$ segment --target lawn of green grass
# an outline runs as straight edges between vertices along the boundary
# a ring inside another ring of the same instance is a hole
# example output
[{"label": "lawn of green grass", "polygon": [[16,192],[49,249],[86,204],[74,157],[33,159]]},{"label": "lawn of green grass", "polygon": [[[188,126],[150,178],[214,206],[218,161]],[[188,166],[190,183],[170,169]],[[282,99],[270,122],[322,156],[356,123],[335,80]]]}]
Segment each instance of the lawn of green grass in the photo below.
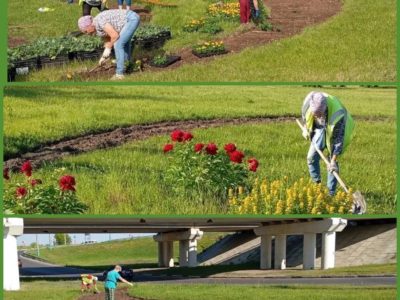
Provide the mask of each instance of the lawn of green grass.
[{"label": "lawn of green grass", "polygon": [[[40,254],[40,258],[44,259],[52,263],[60,265],[77,266],[102,270],[110,266],[117,264],[128,265],[134,268],[146,265],[156,267],[158,256],[157,244],[152,237],[142,237],[128,240],[104,242],[94,244],[71,246],[67,246],[50,249],[41,249]],[[200,252],[216,242],[221,235],[217,233],[206,233],[198,243],[198,251]],[[174,243],[175,261],[178,261],[178,243]],[[37,253],[34,250],[29,252],[32,256]]]},{"label": "lawn of green grass", "polygon": [[[195,299],[193,300],[224,299],[291,299],[295,300],[302,299],[347,299],[383,299],[396,299],[396,287],[378,287],[328,286],[277,286],[255,285],[239,285],[209,284],[205,285],[197,284],[186,285],[168,284],[135,284],[129,291],[132,296],[143,297],[147,299],[166,300]],[[4,292],[4,300],[38,299],[51,300],[76,300],[80,296],[79,281],[36,281],[34,282],[22,282],[21,287],[21,291],[8,292]],[[99,285],[99,289],[103,290],[102,285]]]},{"label": "lawn of green grass", "polygon": [[[377,1],[371,0],[343,0],[344,5],[340,13],[326,22],[306,29],[299,35],[262,46],[249,48],[239,53],[218,58],[205,64],[201,63],[186,65],[176,69],[163,72],[151,72],[135,73],[127,77],[126,81],[147,81],[158,82],[162,81],[173,82],[177,81],[194,82],[217,82],[238,81],[269,82],[273,81],[284,82],[314,81],[337,82],[396,82],[396,0],[390,0]],[[63,68],[53,69],[46,69],[35,73],[22,80],[37,81],[54,81],[65,80],[66,70],[72,71],[79,70],[79,66],[70,66]],[[173,41],[170,47],[174,47]]]},{"label": "lawn of green grass", "polygon": [[[226,118],[250,116],[266,116],[299,115],[304,97],[314,88],[310,87],[288,86],[150,86],[126,87],[122,86],[94,87],[87,88],[77,87],[10,87],[5,89],[4,109],[5,157],[32,150],[42,144],[69,137],[135,124],[192,119]],[[355,87],[341,88],[324,87],[323,90],[340,98],[352,114],[358,116],[386,116],[394,118],[396,114],[396,89],[359,88]]]},{"label": "lawn of green grass", "polygon": [[[135,123],[148,123],[165,120],[200,119],[220,117],[224,118],[250,116],[287,115],[298,115],[303,97],[312,88],[284,87],[200,87],[91,87],[90,91],[79,88],[48,88],[44,89],[20,88],[7,88],[4,111],[6,155],[33,148],[46,142],[63,138]],[[168,167],[168,160],[162,152],[162,146],[169,141],[168,134],[137,142],[133,142],[117,147],[69,157],[46,165],[33,176],[50,182],[55,168],[66,167],[65,173],[70,173],[77,178],[77,196],[89,206],[88,213],[99,214],[141,213],[146,214],[187,214],[224,213],[227,208],[224,199],[206,199],[200,204],[198,200],[175,194],[163,183],[163,175]],[[395,90],[356,88],[332,89],[325,90],[340,97],[350,112],[356,116],[356,135],[351,145],[341,160],[341,176],[350,187],[363,193],[367,199],[369,213],[394,213],[396,205],[396,149]],[[281,179],[287,175],[290,182],[308,176],[305,158],[309,145],[302,138],[295,122],[279,122],[268,124],[252,124],[195,130],[195,142],[216,142],[221,146],[229,142],[235,142],[247,155],[257,157],[261,164],[257,175],[262,178]],[[357,120],[357,116],[385,116],[379,120]]]},{"label": "lawn of green grass", "polygon": [[[35,178],[42,178],[49,182],[55,168],[66,167],[65,173],[72,174],[77,178],[77,196],[89,206],[88,214],[205,214],[224,213],[227,209],[225,200],[208,198],[201,202],[188,196],[174,194],[163,180],[163,175],[168,166],[169,161],[162,151],[163,145],[169,141],[169,136],[165,135],[138,142],[132,142],[119,147],[72,156],[46,165],[35,174]],[[396,123],[392,121],[373,122],[365,121],[357,121],[357,134],[348,150],[341,159],[341,176],[350,187],[363,193],[367,200],[369,213],[394,213],[396,206]],[[308,171],[305,159],[309,144],[303,140],[295,123],[274,123],[254,125],[228,126],[193,131],[195,142],[205,142],[214,141],[221,147],[229,142],[234,142],[246,155],[258,158],[261,163],[257,174],[260,178],[279,179],[288,176],[290,183],[302,177],[308,178]]]},{"label": "lawn of green grass", "polygon": [[[81,294],[80,289],[80,281],[36,281],[32,282],[21,282],[21,291],[4,291],[3,296],[5,300],[21,300],[30,299],[53,300],[75,300],[79,298]],[[99,289],[103,289],[101,285],[99,285]]]},{"label": "lawn of green grass", "polygon": [[[65,1],[56,2],[51,0],[35,0],[31,1],[24,0],[20,1],[10,1],[8,7],[9,24],[8,29],[9,36],[14,37],[23,38],[30,42],[39,37],[46,36],[52,37],[65,35],[73,31],[77,31],[77,21],[82,13],[82,8],[77,4],[79,0],[75,0],[73,4],[69,4]],[[178,7],[172,7],[152,6],[151,13],[154,15],[150,22],[158,25],[171,27],[172,39],[168,41],[164,48],[167,50],[172,50],[192,45],[202,40],[221,37],[229,34],[239,28],[239,22],[234,22],[224,21],[220,23],[224,31],[215,35],[211,35],[206,33],[189,33],[183,31],[183,26],[193,19],[198,19],[206,16],[208,5],[214,1],[196,1],[176,0],[172,2]],[[36,10],[40,7],[47,7],[55,9],[53,12],[42,13]],[[109,0],[109,7],[116,7],[118,1],[114,0]],[[138,1],[133,5],[148,6],[148,4]],[[94,8],[92,12],[93,17],[98,14],[98,10]]]},{"label": "lawn of green grass", "polygon": [[347,299],[395,299],[397,290],[393,287],[364,287],[342,286],[317,286],[277,286],[255,285],[225,285],[221,284],[209,285],[194,284],[190,285],[162,284],[160,285],[148,284],[138,284],[129,289],[131,295],[152,299],[163,300],[180,300],[186,299],[201,300],[212,299],[217,300],[230,299],[234,300],[249,299],[285,299],[290,300],[309,299]]}]

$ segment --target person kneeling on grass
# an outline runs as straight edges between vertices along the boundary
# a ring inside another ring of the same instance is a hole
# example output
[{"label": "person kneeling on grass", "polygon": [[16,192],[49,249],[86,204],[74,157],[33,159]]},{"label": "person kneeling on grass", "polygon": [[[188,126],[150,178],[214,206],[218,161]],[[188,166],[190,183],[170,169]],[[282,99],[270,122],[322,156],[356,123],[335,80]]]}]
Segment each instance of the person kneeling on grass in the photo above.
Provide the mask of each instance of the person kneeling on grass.
[{"label": "person kneeling on grass", "polygon": [[90,291],[93,287],[93,291],[96,295],[98,293],[97,284],[98,279],[97,277],[90,274],[81,274],[81,292]]},{"label": "person kneeling on grass", "polygon": [[130,62],[131,55],[132,51],[131,47],[132,43],[132,38],[139,25],[140,18],[138,14],[130,10],[126,10],[112,9],[99,13],[96,17],[86,16],[81,17],[78,21],[78,24],[80,31],[86,34],[97,34],[105,39],[105,49],[99,63],[101,65],[110,57],[113,46],[116,57],[116,73],[112,79],[124,79],[125,62]]},{"label": "person kneeling on grass", "polygon": [[119,280],[130,285],[131,286],[133,286],[133,284],[129,282],[120,276],[119,272],[122,270],[121,266],[117,265],[116,265],[113,270],[107,273],[104,285],[105,287],[105,300],[114,300],[115,290],[117,287],[117,281]]},{"label": "person kneeling on grass", "polygon": [[317,183],[321,183],[320,164],[320,157],[313,145],[314,144],[322,151],[326,148],[329,154],[328,177],[327,184],[329,193],[332,197],[335,193],[337,184],[337,180],[333,174],[334,171],[339,172],[338,158],[345,150],[351,141],[354,127],[354,122],[350,114],[337,98],[328,94],[320,92],[310,92],[305,99],[302,108],[302,118],[305,126],[302,133],[304,138],[308,140],[311,139],[313,143],[310,146],[307,156],[307,162],[311,179]]}]

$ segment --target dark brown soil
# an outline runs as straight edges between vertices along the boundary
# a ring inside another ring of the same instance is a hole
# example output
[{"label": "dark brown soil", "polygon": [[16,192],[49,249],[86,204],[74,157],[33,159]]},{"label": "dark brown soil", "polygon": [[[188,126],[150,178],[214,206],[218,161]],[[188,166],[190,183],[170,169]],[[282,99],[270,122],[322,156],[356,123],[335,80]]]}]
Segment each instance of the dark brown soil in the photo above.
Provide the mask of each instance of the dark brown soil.
[{"label": "dark brown soil", "polygon": [[195,120],[173,121],[163,122],[144,125],[134,125],[122,128],[118,128],[104,132],[98,133],[92,133],[77,137],[58,141],[50,144],[44,145],[36,151],[22,154],[19,157],[6,160],[4,166],[9,168],[14,171],[18,170],[25,160],[30,160],[33,166],[37,167],[41,166],[44,162],[51,161],[70,155],[91,151],[98,149],[104,149],[118,146],[130,141],[143,140],[153,136],[168,134],[176,129],[186,130],[190,130],[198,128],[207,128],[228,125],[252,124],[272,122],[289,121],[293,121],[295,117],[289,116],[284,117],[260,117],[227,119]]},{"label": "dark brown soil", "polygon": [[[115,299],[118,300],[147,300],[143,298],[133,297],[129,296],[128,292],[126,288],[122,288],[124,289],[117,289],[115,292]],[[81,296],[78,300],[104,300],[105,298],[104,292],[102,292],[98,294],[89,294]]]},{"label": "dark brown soil", "polygon": [[15,37],[10,35],[8,39],[8,46],[9,48],[13,48],[27,43],[27,40],[24,38],[19,37]]}]

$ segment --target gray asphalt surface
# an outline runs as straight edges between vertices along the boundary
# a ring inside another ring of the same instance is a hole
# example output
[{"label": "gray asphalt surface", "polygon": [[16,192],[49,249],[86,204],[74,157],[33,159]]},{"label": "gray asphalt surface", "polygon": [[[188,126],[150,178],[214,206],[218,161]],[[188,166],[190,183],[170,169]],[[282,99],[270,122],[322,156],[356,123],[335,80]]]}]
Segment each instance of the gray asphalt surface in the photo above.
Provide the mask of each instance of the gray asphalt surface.
[{"label": "gray asphalt surface", "polygon": [[20,269],[20,276],[40,276],[59,277],[57,276],[66,277],[66,276],[75,277],[80,276],[80,274],[87,273],[95,273],[94,271],[69,267],[59,266],[47,263],[32,259],[19,255],[19,257],[22,263],[22,267]]}]

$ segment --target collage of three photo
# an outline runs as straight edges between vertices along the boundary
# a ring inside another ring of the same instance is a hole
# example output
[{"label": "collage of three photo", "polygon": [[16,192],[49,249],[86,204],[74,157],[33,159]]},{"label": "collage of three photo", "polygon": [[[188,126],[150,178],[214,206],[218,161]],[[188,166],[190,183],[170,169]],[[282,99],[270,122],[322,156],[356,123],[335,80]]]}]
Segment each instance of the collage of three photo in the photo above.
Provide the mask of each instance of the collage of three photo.
[{"label": "collage of three photo", "polygon": [[6,78],[2,85],[3,147],[2,215],[3,221],[3,298],[9,300],[31,299],[68,300],[277,299],[397,299],[397,0],[133,0],[8,0],[6,4],[7,28]]}]

